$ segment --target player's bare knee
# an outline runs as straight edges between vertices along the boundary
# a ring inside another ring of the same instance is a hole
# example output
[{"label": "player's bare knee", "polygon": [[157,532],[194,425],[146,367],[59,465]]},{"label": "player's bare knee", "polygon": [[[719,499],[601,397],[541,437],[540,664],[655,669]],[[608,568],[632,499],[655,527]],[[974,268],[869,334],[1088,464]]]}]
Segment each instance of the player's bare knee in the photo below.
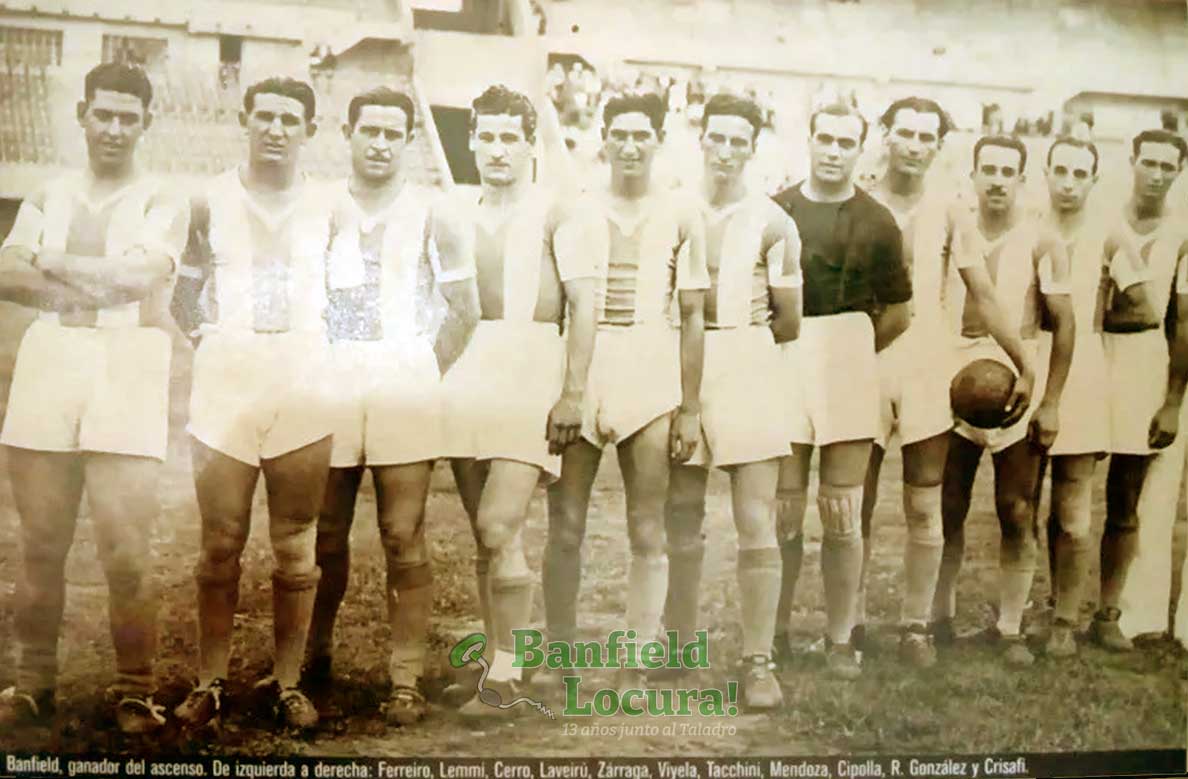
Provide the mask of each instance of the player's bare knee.
[{"label": "player's bare knee", "polygon": [[674,533],[670,530],[667,536],[667,553],[669,557],[692,558],[700,558],[704,556],[705,544],[704,534],[700,533]]},{"label": "player's bare knee", "polygon": [[1035,529],[1035,514],[1033,502],[1022,496],[1018,496],[998,501],[997,507],[1003,542],[1023,543],[1029,540],[1034,541]]},{"label": "player's bare knee", "polygon": [[737,523],[738,549],[743,550],[751,550],[773,548],[778,545],[778,541],[774,526],[770,523],[758,522]]},{"label": "player's bare knee", "polygon": [[777,537],[775,519],[770,499],[754,498],[735,506],[735,525],[740,549],[754,549],[775,546]]},{"label": "player's bare knee", "polygon": [[691,529],[695,532],[699,533],[705,517],[705,504],[703,496],[694,496],[682,494],[675,494],[668,497],[665,506],[665,512],[671,533],[673,529]]},{"label": "player's bare knee", "polygon": [[337,528],[325,529],[319,522],[315,546],[317,559],[319,560],[344,557],[349,554],[350,548],[349,530],[345,532]]},{"label": "player's bare knee", "polygon": [[1104,529],[1107,534],[1114,535],[1121,535],[1137,533],[1139,526],[1139,517],[1137,511],[1131,510],[1126,511],[1112,512],[1107,514]]},{"label": "player's bare knee", "polygon": [[636,526],[630,529],[629,534],[630,549],[633,556],[650,557],[657,557],[665,555],[666,537],[662,528]]},{"label": "player's bare knee", "polygon": [[411,552],[418,541],[418,537],[424,535],[419,533],[417,525],[413,523],[381,523],[380,534],[381,543],[385,551],[385,555],[390,558],[399,559]]},{"label": "player's bare knee", "polygon": [[944,541],[944,535],[941,506],[941,494],[939,486],[928,486],[905,484],[903,499],[903,506],[908,536],[913,543],[939,547]]},{"label": "player's bare knee", "polygon": [[247,540],[246,533],[231,532],[209,533],[204,537],[197,567],[196,576],[200,581],[221,582],[237,581],[240,574],[240,559]]},{"label": "player's bare knee", "polygon": [[497,509],[491,510],[483,509],[480,513],[478,521],[478,532],[481,545],[490,550],[499,550],[511,544],[515,537],[523,518],[512,512],[502,511]]},{"label": "player's bare knee", "polygon": [[44,570],[63,570],[71,545],[56,538],[52,539],[47,537],[45,542],[38,542],[37,537],[26,534],[22,540],[23,552],[22,556],[26,568]]},{"label": "player's bare knee", "polygon": [[389,570],[395,567],[404,567],[422,565],[427,565],[429,561],[428,547],[423,533],[418,533],[410,541],[395,552],[386,552],[385,556]]},{"label": "player's bare knee", "polygon": [[105,569],[105,573],[111,598],[126,601],[143,598],[151,584],[151,578],[148,568],[147,561],[135,561],[129,558],[119,558],[110,562]]},{"label": "player's bare knee", "polygon": [[564,555],[579,554],[584,541],[584,526],[576,524],[565,524],[555,523],[550,525],[548,532],[547,543],[548,547],[558,553]]},{"label": "player's bare knee", "polygon": [[302,577],[317,569],[316,558],[316,523],[310,519],[300,518],[272,522],[271,539],[277,575],[284,577]]},{"label": "player's bare knee", "polygon": [[909,541],[917,545],[934,546],[942,546],[945,541],[944,531],[940,507],[939,494],[934,497],[908,490],[904,494],[904,505],[906,525]]}]

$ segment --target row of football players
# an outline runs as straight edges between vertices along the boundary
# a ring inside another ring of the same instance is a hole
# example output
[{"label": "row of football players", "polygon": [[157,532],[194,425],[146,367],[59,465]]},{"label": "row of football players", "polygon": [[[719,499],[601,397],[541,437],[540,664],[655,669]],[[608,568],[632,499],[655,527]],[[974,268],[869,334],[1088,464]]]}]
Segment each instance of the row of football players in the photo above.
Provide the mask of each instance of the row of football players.
[{"label": "row of football players", "polygon": [[[130,733],[163,725],[164,709],[152,700],[156,602],[148,576],[150,527],[157,511],[155,473],[166,451],[170,340],[157,321],[176,273],[171,312],[196,343],[189,425],[203,540],[198,564],[199,682],[174,713],[187,726],[205,725],[223,711],[234,613],[255,483],[264,472],[273,552],[274,670],[259,686],[286,725],[312,727],[319,714],[298,683],[330,678],[334,619],[346,588],[350,527],[363,470],[373,470],[387,571],[392,723],[415,723],[427,710],[420,686],[432,596],[423,514],[433,460],[449,457],[477,539],[476,576],[491,648],[487,688],[512,701],[522,681],[512,653],[511,629],[529,624],[533,584],[519,533],[541,474],[551,483],[543,577],[549,638],[576,638],[581,546],[593,480],[605,446],[615,444],[623,474],[631,551],[624,622],[642,642],[666,629],[696,631],[707,467],[730,472],[737,541],[745,706],[777,708],[783,698],[771,665],[788,648],[785,634],[802,553],[809,456],[819,446],[828,669],[842,679],[859,676],[865,540],[881,456],[896,428],[904,444],[905,579],[901,654],[921,667],[936,661],[932,637],[952,638],[953,589],[973,474],[983,448],[993,451],[1003,545],[998,631],[1008,663],[1032,662],[1019,628],[1035,565],[1034,502],[1045,450],[1054,454],[1057,604],[1048,652],[1067,655],[1087,564],[1089,475],[1098,452],[1113,451],[1103,604],[1092,633],[1107,646],[1125,647],[1117,621],[1127,565],[1134,555],[1135,503],[1151,452],[1174,437],[1188,360],[1180,331],[1171,351],[1159,327],[1184,250],[1181,232],[1162,215],[1167,190],[1184,161],[1184,141],[1156,130],[1134,139],[1134,192],[1114,228],[1086,222],[1081,207],[1096,175],[1097,149],[1076,140],[1057,141],[1046,160],[1054,207],[1046,220],[1029,219],[1014,207],[1027,149],[1010,137],[981,138],[971,160],[978,207],[970,213],[923,189],[923,176],[950,125],[939,105],[916,97],[893,104],[880,121],[891,156],[887,177],[870,193],[853,186],[854,166],[868,133],[867,121],[846,104],[822,106],[810,119],[810,178],[772,198],[746,189],[744,174],[762,119],[753,103],[724,95],[709,102],[702,123],[705,181],[700,193],[659,190],[650,183],[651,160],[664,138],[662,103],[652,94],[611,99],[602,114],[610,183],[570,197],[544,191],[530,181],[537,118],[528,98],[496,85],[474,100],[470,141],[483,182],[479,198],[434,198],[404,178],[400,157],[414,130],[410,98],[382,87],[352,99],[342,132],[353,153],[349,178],[327,189],[300,175],[300,149],[314,131],[315,93],[299,80],[270,78],[246,90],[242,115],[248,159],[186,200],[135,169],[134,146],[150,123],[151,85],[141,71],[105,64],[88,74],[79,111],[90,168],[51,181],[25,201],[4,247],[0,295],[42,311],[22,340],[3,432],[21,524],[24,568],[18,586],[16,684],[0,700],[6,720],[44,719],[53,710],[64,562],[85,488],[111,593],[117,723]],[[1004,426],[990,431],[952,420],[947,390],[955,367],[986,355],[1012,364],[1018,373]],[[476,696],[461,711],[476,717],[508,715]],[[444,321],[426,334],[434,293],[446,301]],[[627,670],[617,683],[634,690],[648,680]]]}]

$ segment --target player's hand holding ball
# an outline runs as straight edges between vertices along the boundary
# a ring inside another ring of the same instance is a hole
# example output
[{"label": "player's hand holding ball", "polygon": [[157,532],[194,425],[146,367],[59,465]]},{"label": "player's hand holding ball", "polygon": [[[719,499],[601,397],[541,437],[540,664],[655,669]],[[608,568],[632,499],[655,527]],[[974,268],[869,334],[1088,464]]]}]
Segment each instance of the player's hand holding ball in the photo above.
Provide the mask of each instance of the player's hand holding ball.
[{"label": "player's hand holding ball", "polygon": [[1163,449],[1170,445],[1175,439],[1178,432],[1179,410],[1177,406],[1165,403],[1151,420],[1148,443],[1152,449]]},{"label": "player's hand holding ball", "polygon": [[679,463],[687,462],[692,456],[700,439],[700,424],[699,411],[681,406],[674,413],[670,430],[670,458]]},{"label": "player's hand holding ball", "polygon": [[548,417],[546,435],[549,445],[549,454],[560,454],[571,444],[576,442],[580,436],[582,424],[582,403],[581,398],[563,394],[552,408]]},{"label": "player's hand holding ball", "polygon": [[1034,375],[1029,366],[1022,374],[1015,379],[1005,408],[1006,416],[999,427],[1009,428],[1018,422],[1024,415],[1030,406],[1034,389]]}]

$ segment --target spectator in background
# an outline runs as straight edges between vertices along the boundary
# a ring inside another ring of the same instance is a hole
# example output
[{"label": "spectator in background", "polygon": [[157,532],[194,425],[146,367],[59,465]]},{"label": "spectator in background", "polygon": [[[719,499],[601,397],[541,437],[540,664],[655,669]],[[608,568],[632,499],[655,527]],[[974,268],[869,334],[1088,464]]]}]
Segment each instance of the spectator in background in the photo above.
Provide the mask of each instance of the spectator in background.
[{"label": "spectator in background", "polygon": [[550,98],[558,110],[561,110],[562,106],[563,87],[566,80],[566,75],[563,67],[560,62],[554,62],[546,75],[546,86]]},{"label": "spectator in background", "polygon": [[1171,110],[1165,109],[1160,112],[1160,120],[1162,129],[1175,133],[1179,131],[1179,119],[1175,112]]},{"label": "spectator in background", "polygon": [[547,32],[547,17],[539,1],[537,0],[530,0],[531,10],[534,17],[537,21],[537,33],[544,36]]}]

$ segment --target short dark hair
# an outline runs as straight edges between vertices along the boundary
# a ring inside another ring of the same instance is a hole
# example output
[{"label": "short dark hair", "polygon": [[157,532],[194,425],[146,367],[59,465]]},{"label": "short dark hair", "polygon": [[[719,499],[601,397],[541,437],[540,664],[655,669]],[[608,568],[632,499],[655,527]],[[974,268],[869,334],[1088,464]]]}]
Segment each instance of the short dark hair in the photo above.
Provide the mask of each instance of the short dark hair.
[{"label": "short dark hair", "polygon": [[630,113],[642,113],[647,116],[651,125],[658,135],[663,131],[666,113],[663,102],[657,94],[650,92],[643,92],[631,94],[618,95],[609,99],[603,108],[603,128],[609,128],[615,118],[620,115]]},{"label": "short dark hair", "polygon": [[814,134],[817,117],[822,114],[841,117],[853,116],[859,119],[861,124],[860,143],[864,143],[868,132],[868,122],[864,115],[854,105],[839,99],[831,101],[819,106],[813,110],[810,116],[809,126],[810,134]]},{"label": "short dark hair", "polygon": [[351,100],[348,107],[348,124],[353,129],[359,117],[362,108],[369,105],[392,107],[400,109],[406,114],[406,133],[411,135],[414,123],[415,109],[413,101],[407,94],[385,86],[378,86],[356,95]]},{"label": "short dark hair", "polygon": [[261,94],[274,94],[294,99],[300,102],[304,108],[305,119],[310,122],[316,114],[316,96],[311,86],[303,81],[287,77],[271,77],[250,85],[244,94],[243,101],[244,111],[250,114],[253,109],[256,95]]},{"label": "short dark hair", "polygon": [[147,110],[152,101],[153,91],[149,78],[141,68],[121,63],[111,62],[101,64],[91,69],[86,75],[84,81],[84,98],[86,102],[92,101],[97,90],[110,91],[134,95],[140,99],[143,107]]},{"label": "short dark hair", "polygon": [[1145,142],[1168,144],[1173,146],[1179,151],[1179,161],[1181,165],[1188,156],[1188,144],[1179,134],[1163,129],[1147,129],[1138,133],[1132,140],[1132,154],[1136,159],[1140,152],[1141,145]]},{"label": "short dark hair", "polygon": [[1025,171],[1028,153],[1025,144],[1017,137],[999,134],[981,136],[974,145],[973,154],[973,166],[976,170],[980,153],[983,148],[989,146],[996,146],[1017,151],[1020,156],[1020,172]]},{"label": "short dark hair", "polygon": [[746,120],[751,124],[753,131],[752,141],[756,140],[764,123],[763,112],[756,102],[750,99],[725,93],[720,93],[713,96],[705,105],[701,122],[701,129],[704,134],[708,125],[708,121],[711,116],[718,115],[737,116]]},{"label": "short dark hair", "polygon": [[520,117],[526,140],[534,144],[537,126],[537,112],[528,97],[501,84],[489,86],[479,97],[472,101],[470,128],[472,133],[476,128],[478,115],[497,115],[504,114]]},{"label": "short dark hair", "polygon": [[892,102],[880,117],[879,122],[881,126],[887,130],[891,130],[898,112],[905,109],[913,110],[919,113],[933,113],[939,117],[938,138],[942,140],[953,127],[951,118],[938,102],[930,98],[915,96],[908,96]]},{"label": "short dark hair", "polygon": [[1049,146],[1046,161],[1049,168],[1052,163],[1052,159],[1054,151],[1057,147],[1062,145],[1087,150],[1091,153],[1093,159],[1092,168],[1092,172],[1095,176],[1098,170],[1099,158],[1099,153],[1095,144],[1089,141],[1085,141],[1071,136],[1060,136]]}]

